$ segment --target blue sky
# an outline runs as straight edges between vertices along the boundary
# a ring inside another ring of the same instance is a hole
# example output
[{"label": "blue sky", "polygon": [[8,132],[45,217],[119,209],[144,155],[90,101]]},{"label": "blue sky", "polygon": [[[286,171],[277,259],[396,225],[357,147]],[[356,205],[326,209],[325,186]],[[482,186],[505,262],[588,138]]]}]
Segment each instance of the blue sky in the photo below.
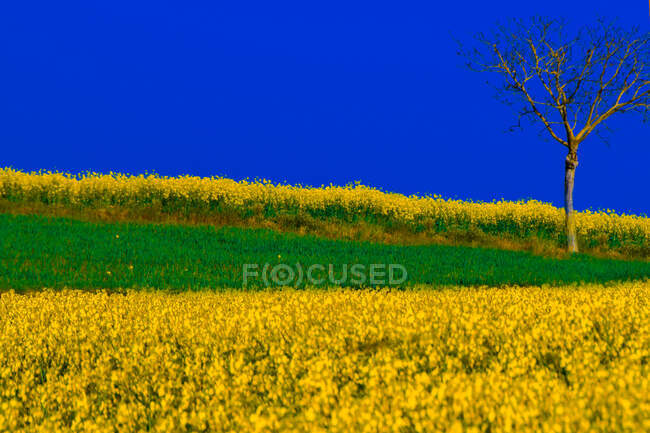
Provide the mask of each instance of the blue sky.
[{"label": "blue sky", "polygon": [[[41,2],[27,0],[0,5],[0,165],[29,170],[156,172],[166,175],[188,174],[259,178],[315,185],[359,181],[387,190],[406,193],[427,193],[480,200],[533,198],[562,205],[565,148],[538,135],[539,126],[513,133],[506,132],[515,119],[511,110],[495,100],[482,75],[465,70],[452,38],[469,41],[477,31],[489,31],[499,19],[545,15],[565,18],[573,25],[588,24],[598,16],[619,17],[619,24],[649,30],[648,2],[575,1],[517,2],[369,2],[167,2],[163,1]],[[623,117],[612,120],[609,146],[594,137],[582,143],[574,198],[577,208],[612,208],[620,211],[650,214],[647,167],[650,160],[650,124]]]}]

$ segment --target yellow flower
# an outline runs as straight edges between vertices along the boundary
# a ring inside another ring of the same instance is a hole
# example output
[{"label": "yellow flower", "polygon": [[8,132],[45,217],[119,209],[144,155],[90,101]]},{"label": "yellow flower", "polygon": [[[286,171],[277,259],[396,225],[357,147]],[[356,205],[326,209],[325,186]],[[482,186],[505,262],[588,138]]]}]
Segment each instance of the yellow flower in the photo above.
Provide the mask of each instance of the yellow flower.
[{"label": "yellow flower", "polygon": [[526,287],[398,291],[322,290],[303,291],[166,293],[126,291],[125,296],[110,296],[107,292],[45,291],[26,295],[10,292],[0,294],[0,431],[188,431],[422,431],[502,431],[535,432],[542,431],[607,432],[619,425],[630,431],[647,431],[647,396],[650,392],[650,365],[647,360],[650,343],[650,282],[603,287]]}]

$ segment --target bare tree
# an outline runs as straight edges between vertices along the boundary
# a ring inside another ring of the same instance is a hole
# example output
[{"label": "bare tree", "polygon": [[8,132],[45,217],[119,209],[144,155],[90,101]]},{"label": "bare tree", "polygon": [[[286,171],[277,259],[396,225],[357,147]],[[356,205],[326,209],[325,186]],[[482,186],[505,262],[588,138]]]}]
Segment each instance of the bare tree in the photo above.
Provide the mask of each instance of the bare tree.
[{"label": "bare tree", "polygon": [[569,37],[563,21],[536,17],[529,21],[513,20],[506,25],[499,25],[491,35],[478,34],[476,46],[469,49],[460,48],[459,53],[467,58],[469,67],[475,71],[495,73],[496,82],[487,81],[495,87],[498,99],[514,108],[518,115],[517,128],[527,119],[542,125],[542,132],[567,148],[568,152],[565,162],[565,192],[566,232],[569,252],[578,252],[573,201],[575,171],[578,164],[578,147],[593,132],[600,137],[605,122],[616,113],[636,113],[642,115],[645,122],[650,108],[650,33],[641,33],[638,28],[627,30],[618,27],[615,22],[600,20],[593,25],[583,27]]}]

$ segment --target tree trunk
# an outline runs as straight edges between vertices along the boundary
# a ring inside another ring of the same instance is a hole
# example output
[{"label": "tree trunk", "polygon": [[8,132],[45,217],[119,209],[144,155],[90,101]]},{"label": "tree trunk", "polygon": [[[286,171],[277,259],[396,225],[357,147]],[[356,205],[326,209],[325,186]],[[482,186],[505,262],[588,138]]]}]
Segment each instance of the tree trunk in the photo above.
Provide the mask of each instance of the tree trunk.
[{"label": "tree trunk", "polygon": [[575,174],[575,170],[578,164],[577,155],[576,150],[572,149],[567,156],[565,166],[565,201],[566,223],[567,248],[570,253],[578,253],[578,247],[576,235],[576,230],[575,213],[573,207],[573,194]]}]

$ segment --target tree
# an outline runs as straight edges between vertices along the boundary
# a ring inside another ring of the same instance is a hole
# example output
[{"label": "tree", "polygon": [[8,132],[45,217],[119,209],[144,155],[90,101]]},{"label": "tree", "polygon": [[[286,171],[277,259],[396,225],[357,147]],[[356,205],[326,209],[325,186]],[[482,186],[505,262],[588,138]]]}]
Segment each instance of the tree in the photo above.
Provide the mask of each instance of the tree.
[{"label": "tree", "polygon": [[527,119],[542,126],[542,132],[567,148],[564,195],[565,203],[567,247],[570,252],[578,252],[573,197],[575,171],[578,164],[578,147],[592,132],[600,136],[607,120],[617,113],[640,113],[646,121],[650,107],[650,33],[641,33],[638,28],[626,30],[611,22],[600,20],[593,25],[582,27],[569,38],[563,21],[537,17],[529,21],[513,20],[505,25],[498,25],[492,35],[478,34],[476,46],[467,50],[461,46],[459,53],[467,58],[469,67],[473,70],[493,73],[497,83],[489,81],[497,91],[497,98],[514,108],[518,115],[517,127],[521,127],[523,121]]}]

